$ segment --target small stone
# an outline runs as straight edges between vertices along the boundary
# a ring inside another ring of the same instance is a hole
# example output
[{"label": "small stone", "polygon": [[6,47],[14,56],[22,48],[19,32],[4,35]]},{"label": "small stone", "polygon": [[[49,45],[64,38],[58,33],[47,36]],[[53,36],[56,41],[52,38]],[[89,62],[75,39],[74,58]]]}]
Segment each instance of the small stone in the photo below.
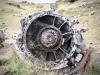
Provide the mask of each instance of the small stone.
[{"label": "small stone", "polygon": [[78,5],[77,5],[73,8],[78,8],[80,6]]},{"label": "small stone", "polygon": [[97,16],[96,19],[99,19],[100,17],[100,16]]},{"label": "small stone", "polygon": [[95,7],[90,7],[92,9]]},{"label": "small stone", "polygon": [[91,11],[90,15],[93,15],[94,13],[94,11]]},{"label": "small stone", "polygon": [[94,44],[91,42],[89,42],[89,44]]},{"label": "small stone", "polygon": [[100,12],[100,10],[97,10],[97,12]]},{"label": "small stone", "polygon": [[2,44],[0,44],[0,48],[4,47],[4,45]]},{"label": "small stone", "polygon": [[79,17],[81,17],[80,13],[78,16]]},{"label": "small stone", "polygon": [[100,49],[100,45],[96,45],[98,46],[96,47]]},{"label": "small stone", "polygon": [[4,34],[5,33],[8,28],[5,28],[4,30]]},{"label": "small stone", "polygon": [[87,4],[87,2],[83,2],[83,6],[86,6]]},{"label": "small stone", "polygon": [[4,24],[6,23],[1,23]]}]

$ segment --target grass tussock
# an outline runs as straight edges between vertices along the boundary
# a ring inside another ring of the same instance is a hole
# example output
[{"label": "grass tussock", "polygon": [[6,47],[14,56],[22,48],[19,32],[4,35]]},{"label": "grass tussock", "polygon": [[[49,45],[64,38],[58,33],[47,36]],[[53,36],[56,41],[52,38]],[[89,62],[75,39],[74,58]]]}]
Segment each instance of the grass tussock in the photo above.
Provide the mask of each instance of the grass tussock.
[{"label": "grass tussock", "polygon": [[[5,66],[8,66],[9,70],[3,75],[25,75],[25,72],[23,71],[22,70],[23,65],[24,67],[24,63],[21,61],[16,53],[17,52],[13,52],[13,54],[11,58],[5,62]],[[3,62],[3,61],[2,60],[2,62]],[[2,65],[3,65],[3,64],[2,63]]]},{"label": "grass tussock", "polygon": [[2,60],[4,59],[0,60],[0,66],[4,66],[8,64],[8,60]]},{"label": "grass tussock", "polygon": [[43,5],[39,4],[35,6],[37,7],[35,8],[43,8]]},{"label": "grass tussock", "polygon": [[21,4],[25,6],[34,6],[36,4],[32,2],[31,3],[26,1],[21,1],[23,2],[18,2]]},{"label": "grass tussock", "polygon": [[[35,60],[31,66],[29,66],[29,65],[24,63],[24,61],[22,61],[16,53],[14,50],[12,57],[8,60],[0,60],[0,66],[8,66],[9,68],[9,70],[3,75],[61,75],[63,74],[59,71],[45,71],[41,70],[38,68],[40,64],[38,61],[39,60]],[[87,65],[85,69],[85,72],[84,73],[80,73],[80,74],[85,75],[99,75],[100,73],[100,65],[97,63],[96,62],[94,58],[92,57],[95,55],[92,54],[90,58],[90,60]]]},{"label": "grass tussock", "polygon": [[39,65],[41,65],[41,64],[37,59],[33,59],[31,63],[29,59],[26,60],[30,63],[23,63],[26,61],[22,61],[19,57],[15,50],[14,49],[12,57],[8,60],[0,60],[0,66],[8,66],[9,69],[8,70],[4,75],[63,75],[61,74],[57,71],[45,71],[41,70]]},{"label": "grass tussock", "polygon": [[6,4],[19,8],[21,8],[19,4],[14,2],[10,2],[6,3]]},{"label": "grass tussock", "polygon": [[94,60],[97,59],[93,56],[95,55],[93,53],[90,58],[90,60],[87,65],[85,69],[85,74],[83,75],[100,75],[100,63],[99,65],[98,61]]}]

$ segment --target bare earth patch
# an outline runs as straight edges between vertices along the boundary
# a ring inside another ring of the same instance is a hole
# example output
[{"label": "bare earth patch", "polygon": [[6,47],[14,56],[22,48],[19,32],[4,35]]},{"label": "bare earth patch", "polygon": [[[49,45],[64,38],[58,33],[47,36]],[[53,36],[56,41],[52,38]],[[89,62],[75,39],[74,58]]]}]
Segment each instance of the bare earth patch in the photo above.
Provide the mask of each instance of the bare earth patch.
[{"label": "bare earth patch", "polygon": [[8,38],[4,41],[3,45],[4,43],[4,48],[3,46],[0,50],[0,59],[9,59],[11,57],[12,53],[13,45],[15,43],[15,39],[14,41],[12,37],[14,34],[15,33],[19,33],[19,31],[17,30],[8,30],[4,33],[8,35],[6,37]]}]

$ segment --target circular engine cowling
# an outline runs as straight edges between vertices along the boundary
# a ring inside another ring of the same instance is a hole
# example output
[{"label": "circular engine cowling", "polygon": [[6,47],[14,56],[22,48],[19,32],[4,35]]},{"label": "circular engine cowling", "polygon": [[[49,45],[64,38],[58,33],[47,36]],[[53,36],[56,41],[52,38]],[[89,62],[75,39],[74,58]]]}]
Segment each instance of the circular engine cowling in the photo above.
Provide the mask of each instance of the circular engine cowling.
[{"label": "circular engine cowling", "polygon": [[[77,19],[71,20],[63,16],[58,14],[53,10],[46,10],[44,11],[39,11],[29,15],[29,16],[21,20],[21,34],[18,35],[17,41],[16,43],[19,50],[18,51],[19,54],[23,55],[23,57],[25,56],[33,58],[37,58],[41,61],[47,65],[47,66],[43,68],[46,70],[50,70],[59,69],[69,66],[73,66],[77,65],[74,63],[77,62],[77,63],[81,61],[83,56],[82,51],[83,50],[85,50],[85,44],[84,42],[82,33],[86,31],[86,28],[78,30],[73,28],[73,25],[77,23],[78,23],[78,21]],[[48,66],[49,65],[49,68]]]}]

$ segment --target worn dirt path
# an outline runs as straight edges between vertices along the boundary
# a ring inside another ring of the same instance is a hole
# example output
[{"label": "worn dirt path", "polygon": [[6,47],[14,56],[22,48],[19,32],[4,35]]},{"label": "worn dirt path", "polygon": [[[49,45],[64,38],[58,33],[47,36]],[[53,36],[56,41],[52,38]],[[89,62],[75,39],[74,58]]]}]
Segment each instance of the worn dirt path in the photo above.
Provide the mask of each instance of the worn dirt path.
[{"label": "worn dirt path", "polygon": [[19,30],[7,30],[5,33],[5,34],[7,38],[4,42],[3,45],[4,43],[4,48],[3,46],[0,50],[0,59],[9,59],[10,58],[12,54],[12,50],[15,42],[15,40],[13,40],[12,35],[13,37],[14,33],[19,33]]},{"label": "worn dirt path", "polygon": [[[3,43],[4,45],[4,47],[0,48],[0,60],[6,60],[10,59],[10,58],[12,55],[14,47],[13,48],[15,41],[14,39],[13,41],[12,35],[13,37],[14,33],[19,33],[19,31],[17,30],[7,30],[5,33],[5,34],[7,38]],[[8,71],[8,66],[0,66],[0,75],[2,75],[6,72]]]}]

